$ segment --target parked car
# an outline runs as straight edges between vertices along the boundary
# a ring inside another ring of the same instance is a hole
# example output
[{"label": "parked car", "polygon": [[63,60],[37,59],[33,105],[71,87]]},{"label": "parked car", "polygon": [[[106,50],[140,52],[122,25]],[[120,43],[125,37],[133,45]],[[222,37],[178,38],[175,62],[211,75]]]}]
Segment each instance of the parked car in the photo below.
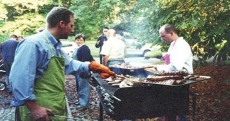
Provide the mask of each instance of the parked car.
[{"label": "parked car", "polygon": [[62,41],[62,47],[63,51],[64,51],[71,57],[72,57],[74,49],[77,48],[77,44],[75,42],[69,41]]},{"label": "parked car", "polygon": [[127,57],[132,56],[144,56],[147,52],[151,51],[151,49],[150,45],[144,44],[143,44],[139,42],[135,39],[125,39],[126,45],[126,55]]}]

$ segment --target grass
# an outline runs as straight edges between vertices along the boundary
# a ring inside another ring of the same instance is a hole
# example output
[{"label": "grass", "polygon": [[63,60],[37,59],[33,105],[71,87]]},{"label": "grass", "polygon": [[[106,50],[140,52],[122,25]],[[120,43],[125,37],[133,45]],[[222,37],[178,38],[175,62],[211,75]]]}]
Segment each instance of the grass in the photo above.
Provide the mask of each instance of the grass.
[{"label": "grass", "polygon": [[95,45],[96,41],[87,41],[86,39],[86,45],[90,48],[91,54],[93,57],[99,57],[99,48],[96,48]]}]

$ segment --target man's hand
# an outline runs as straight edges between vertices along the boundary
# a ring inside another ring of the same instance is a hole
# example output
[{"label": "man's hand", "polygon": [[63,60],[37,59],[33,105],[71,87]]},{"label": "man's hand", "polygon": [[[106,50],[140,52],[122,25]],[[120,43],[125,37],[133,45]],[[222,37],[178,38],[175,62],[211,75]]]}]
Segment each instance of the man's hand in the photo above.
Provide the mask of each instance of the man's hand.
[{"label": "man's hand", "polygon": [[105,73],[100,73],[100,77],[103,79],[109,78],[111,76],[109,74]]},{"label": "man's hand", "polygon": [[30,114],[32,118],[36,121],[51,121],[50,117],[49,119],[49,114],[52,114],[52,110],[41,106],[39,105],[34,101],[26,101],[26,105],[30,111]]},{"label": "man's hand", "polygon": [[100,73],[101,78],[105,79],[106,78],[110,77],[111,76],[115,76],[116,74],[107,67],[103,65],[96,62],[97,61],[92,61],[89,65],[89,69],[94,72]]}]

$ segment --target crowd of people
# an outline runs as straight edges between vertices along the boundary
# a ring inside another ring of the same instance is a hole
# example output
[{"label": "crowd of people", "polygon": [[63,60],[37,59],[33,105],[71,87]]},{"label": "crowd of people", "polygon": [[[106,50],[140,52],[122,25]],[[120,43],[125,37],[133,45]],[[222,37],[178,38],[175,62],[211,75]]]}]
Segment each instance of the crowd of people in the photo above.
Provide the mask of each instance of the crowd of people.
[{"label": "crowd of people", "polygon": [[[40,30],[35,34],[24,39],[23,37],[15,35],[11,35],[8,40],[2,42],[0,48],[3,62],[8,78],[9,91],[13,93],[12,106],[17,106],[17,112],[16,116],[18,120],[27,121],[34,120],[51,121],[49,120],[60,121],[64,121],[67,114],[64,86],[64,75],[69,74],[74,75],[76,80],[76,86],[78,97],[78,110],[84,110],[89,108],[90,90],[90,82],[91,72],[97,72],[103,78],[107,78],[116,74],[109,69],[110,65],[125,63],[126,45],[122,37],[112,28],[104,27],[102,31],[102,35],[98,38],[94,47],[99,48],[100,63],[97,63],[92,56],[89,47],[85,44],[86,38],[83,34],[77,34],[75,37],[75,41],[78,47],[74,50],[72,59],[61,48],[61,39],[67,39],[69,35],[74,32],[74,13],[63,7],[54,7],[48,14],[46,20],[47,27]],[[186,71],[191,74],[193,73],[192,58],[193,57],[191,49],[188,43],[181,37],[177,33],[176,28],[169,24],[164,24],[159,30],[159,34],[162,40],[170,45],[167,53],[163,57],[165,61],[165,65],[156,66],[156,71]]]}]

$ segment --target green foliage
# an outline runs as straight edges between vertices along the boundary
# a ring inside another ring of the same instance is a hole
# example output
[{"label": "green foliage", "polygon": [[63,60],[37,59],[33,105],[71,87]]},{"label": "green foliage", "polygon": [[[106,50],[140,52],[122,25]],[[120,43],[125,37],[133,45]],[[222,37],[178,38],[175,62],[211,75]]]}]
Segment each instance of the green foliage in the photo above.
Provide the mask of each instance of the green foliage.
[{"label": "green foliage", "polygon": [[[0,32],[8,35],[12,33],[19,35],[27,36],[35,33],[37,28],[44,27],[45,27],[45,17],[48,12],[49,11],[55,6],[63,6],[67,7],[71,4],[71,0],[23,0],[17,1],[19,0],[1,0],[0,5],[1,6],[0,10],[3,11],[0,15],[0,28],[1,26]],[[3,17],[6,16],[5,18]]]},{"label": "green foliage", "polygon": [[122,33],[126,37],[136,39],[143,44],[144,43],[151,42],[153,45],[158,44],[162,45],[162,51],[166,51],[169,46],[161,42],[158,32],[158,30],[163,24],[167,23],[175,25],[178,28],[180,36],[182,36],[188,41],[192,48],[195,55],[202,61],[214,56],[214,61],[222,61],[230,58],[230,28],[230,1],[228,0],[28,0],[0,0],[0,36],[6,37],[11,33],[21,34],[25,36],[34,33],[36,29],[45,26],[44,17],[53,6],[63,6],[71,9],[75,14],[75,33],[84,33],[89,40],[95,40],[99,35],[103,26],[107,26],[116,29],[118,33]]},{"label": "green foliage", "polygon": [[[7,33],[11,34],[13,33],[17,35],[20,35],[25,36],[30,35],[36,32],[36,29],[40,27],[45,27],[45,22],[44,17],[40,15],[36,15],[36,16],[33,14],[25,14],[25,15],[18,17],[15,21],[11,21],[5,22],[5,23],[1,28],[0,32],[3,33]],[[34,24],[31,24],[32,23]]]},{"label": "green foliage", "polygon": [[94,39],[99,36],[100,33],[101,35],[101,31],[102,27],[106,26],[110,27],[114,27],[112,23],[115,23],[118,19],[119,21],[119,13],[124,9],[125,5],[125,0],[78,0],[73,2],[71,7],[70,8],[75,14],[75,20],[76,18],[75,24],[76,22],[75,26],[77,31],[76,33],[83,33],[88,37]]},{"label": "green foliage", "polygon": [[162,53],[164,52],[158,51],[149,51],[151,52],[147,52],[144,56],[144,57],[149,58],[161,58],[162,57]]},{"label": "green foliage", "polygon": [[171,23],[177,26],[179,29],[181,33],[188,41],[193,47],[193,52],[201,59],[205,60],[215,55],[216,58],[214,60],[218,61],[222,60],[226,60],[229,56],[230,52],[226,50],[229,46],[229,41],[225,43],[218,50],[215,46],[218,44],[222,43],[222,41],[229,39],[229,35],[230,33],[229,29],[230,25],[229,21],[230,17],[230,12],[229,10],[230,6],[230,2],[228,1],[219,0],[211,1],[201,1],[183,0],[185,1],[174,0],[176,1],[165,9],[166,10],[170,10],[172,11],[170,17],[175,19],[169,19],[165,22],[167,23]]},{"label": "green foliage", "polygon": [[2,0],[2,4],[4,4],[5,10],[6,8],[8,12],[7,15],[9,21],[15,20],[18,16],[21,16],[25,14],[32,13],[36,13],[37,15],[39,6],[44,6],[42,5],[46,4],[47,0]]},{"label": "green foliage", "polygon": [[0,43],[1,43],[9,38],[9,35],[5,33],[0,33]]},{"label": "green foliage", "polygon": [[[133,24],[133,31],[134,35],[147,41],[151,41],[154,43],[161,43],[160,38],[159,40],[158,30],[163,24],[167,23],[175,25],[178,29],[181,35],[189,42],[193,50],[193,53],[198,56],[200,60],[205,60],[213,56],[215,56],[214,60],[219,61],[228,59],[230,56],[230,51],[228,51],[230,44],[229,38],[230,34],[230,30],[229,29],[230,25],[229,21],[230,17],[230,1],[218,0],[199,1],[187,0],[153,0],[149,1],[137,1],[133,8],[126,15],[124,21],[126,23],[132,23],[125,25],[129,25]],[[220,46],[215,46],[219,44]]]}]

